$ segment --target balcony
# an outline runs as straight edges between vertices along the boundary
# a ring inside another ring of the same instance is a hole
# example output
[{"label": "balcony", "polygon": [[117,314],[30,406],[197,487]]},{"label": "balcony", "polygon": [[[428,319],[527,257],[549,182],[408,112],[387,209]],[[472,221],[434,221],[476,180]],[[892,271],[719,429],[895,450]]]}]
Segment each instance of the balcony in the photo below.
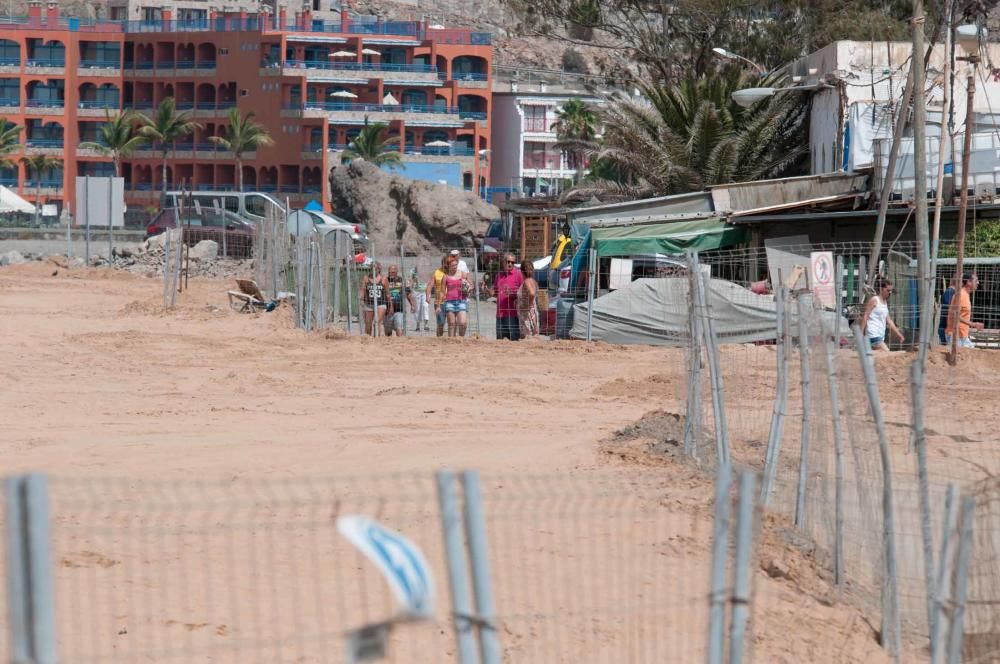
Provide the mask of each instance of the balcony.
[{"label": "balcony", "polygon": [[26,154],[45,154],[49,155],[62,156],[64,149],[64,140],[61,138],[37,138],[27,137],[25,144],[25,148]]},{"label": "balcony", "polygon": [[122,71],[119,61],[115,60],[81,60],[78,65],[77,72],[79,76],[102,77],[117,77]]},{"label": "balcony", "polygon": [[54,75],[65,75],[65,58],[30,58],[25,63],[25,73],[31,74]]},{"label": "balcony", "polygon": [[26,179],[23,186],[23,192],[27,195],[54,195],[61,194],[63,190],[63,184],[62,180],[43,179],[42,180]]},{"label": "balcony", "polygon": [[282,111],[282,117],[305,118],[327,118],[331,123],[352,124],[364,124],[366,116],[370,122],[388,122],[401,119],[415,126],[459,127],[463,125],[457,108],[431,105],[400,105],[307,101],[303,107],[297,104],[286,104]]},{"label": "balcony", "polygon": [[25,103],[25,113],[33,115],[63,115],[64,111],[64,100],[58,100],[28,99]]},{"label": "balcony", "polygon": [[221,101],[217,102],[196,102],[193,111],[189,111],[194,118],[210,118],[219,117],[227,115],[232,108],[236,107],[236,101]]},{"label": "balcony", "polygon": [[[373,78],[388,78],[385,74],[405,74],[405,76],[395,76],[392,80],[399,79],[400,84],[435,85],[439,79],[437,68],[431,65],[411,64],[371,63],[287,60],[281,64],[281,75],[298,77],[304,74],[309,82],[352,83],[366,82]],[[274,69],[265,68],[260,71],[265,75]]]},{"label": "balcony", "polygon": [[[452,72],[451,80],[456,82],[459,87],[467,88],[484,89],[488,88],[488,73],[482,72]],[[439,77],[443,80],[445,80],[444,76],[439,73]]]},{"label": "balcony", "polygon": [[[88,148],[82,148],[78,144],[76,151],[76,157],[100,158],[109,156],[96,149]],[[100,145],[104,145],[104,143],[100,138],[96,137],[89,138],[85,137],[81,137],[80,142],[81,145],[85,143],[95,143]]]},{"label": "balcony", "polygon": [[110,99],[108,100],[82,100],[78,102],[77,115],[80,117],[93,117],[104,118],[107,113],[117,111],[121,105],[119,99]]},{"label": "balcony", "polygon": [[0,58],[0,73],[20,73],[21,69],[21,61],[19,57],[6,57],[4,58]]},{"label": "balcony", "polygon": [[7,115],[20,113],[20,106],[21,106],[19,98],[0,98],[0,115]]}]

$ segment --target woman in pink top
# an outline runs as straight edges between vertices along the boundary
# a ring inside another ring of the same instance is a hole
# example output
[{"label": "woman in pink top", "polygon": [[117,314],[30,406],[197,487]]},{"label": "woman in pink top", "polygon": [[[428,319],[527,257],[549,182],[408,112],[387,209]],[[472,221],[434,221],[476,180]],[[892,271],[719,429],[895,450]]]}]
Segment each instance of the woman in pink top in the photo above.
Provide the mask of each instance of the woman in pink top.
[{"label": "woman in pink top", "polygon": [[437,306],[438,313],[445,312],[448,324],[448,337],[465,336],[467,324],[467,312],[468,308],[467,299],[472,287],[467,274],[458,270],[458,261],[456,257],[451,257],[448,262],[442,284],[445,291],[445,301]]}]

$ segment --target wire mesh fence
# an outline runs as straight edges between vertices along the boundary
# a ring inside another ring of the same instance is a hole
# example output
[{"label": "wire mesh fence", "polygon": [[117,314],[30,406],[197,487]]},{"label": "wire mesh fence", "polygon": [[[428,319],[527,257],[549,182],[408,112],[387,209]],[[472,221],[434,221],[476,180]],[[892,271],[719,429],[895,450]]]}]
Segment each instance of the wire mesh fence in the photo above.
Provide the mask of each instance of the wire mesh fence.
[{"label": "wire mesh fence", "polygon": [[[347,653],[358,628],[367,625],[386,626],[398,613],[398,600],[375,565],[338,532],[341,517],[360,514],[407,537],[424,553],[435,589],[433,607],[422,619],[396,622],[387,641],[385,661],[534,662],[688,662],[748,648],[754,536],[760,530],[751,476],[737,477],[726,468],[711,508],[711,481],[704,484],[707,500],[668,501],[670,478],[659,472],[597,472],[583,477],[463,474],[461,500],[446,497],[456,484],[451,473],[351,478],[203,482],[52,478],[47,483],[47,568],[54,572],[54,637],[47,655],[30,652],[27,661],[356,661]],[[8,525],[18,521],[22,505],[6,501]],[[401,568],[407,561],[389,554],[386,558]],[[38,531],[37,513],[26,517]]]},{"label": "wire mesh fence", "polygon": [[[994,474],[995,438],[954,397],[976,372],[992,375],[992,366],[965,355],[957,370],[947,366],[944,352],[932,351],[928,364],[924,402],[916,405],[911,370],[914,355],[875,353],[850,330],[849,307],[821,307],[807,278],[803,284],[792,268],[809,269],[809,251],[787,251],[778,257],[782,267],[774,271],[775,255],[755,254],[763,263],[754,271],[749,269],[753,256],[717,253],[707,259],[712,279],[692,280],[690,303],[695,330],[688,348],[689,376],[684,396],[687,412],[686,448],[706,465],[725,457],[762,471],[762,498],[769,512],[787,519],[815,561],[831,574],[840,594],[869,615],[889,650],[921,657],[942,610],[939,575],[941,566],[955,563],[939,555],[943,543],[959,537],[943,521],[951,485],[968,492]],[[732,325],[729,309],[761,309],[761,299],[770,299],[770,333],[752,343],[735,343],[721,331]],[[992,563],[995,547],[982,548],[980,541],[992,542],[997,525],[976,518],[977,548],[971,550],[972,569],[981,574],[980,588],[999,572]],[[715,293],[715,282],[732,284],[717,273],[744,280],[725,297]],[[769,273],[775,275],[773,294],[749,280]],[[839,302],[849,301],[844,281],[850,269],[838,272]],[[913,414],[922,413],[925,439],[918,437]],[[912,314],[905,304],[891,314],[905,319]],[[844,253],[858,253],[862,248],[849,246]],[[896,280],[906,283],[905,270]],[[865,275],[858,260],[857,275]]]}]

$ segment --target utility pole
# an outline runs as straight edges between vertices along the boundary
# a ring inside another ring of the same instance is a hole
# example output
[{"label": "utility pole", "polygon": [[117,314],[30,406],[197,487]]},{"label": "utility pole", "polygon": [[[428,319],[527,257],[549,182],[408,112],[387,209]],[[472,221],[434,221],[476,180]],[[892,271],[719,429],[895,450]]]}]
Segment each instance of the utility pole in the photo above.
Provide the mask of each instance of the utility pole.
[{"label": "utility pole", "polygon": [[956,257],[956,270],[955,274],[958,280],[956,287],[956,293],[951,302],[949,314],[955,322],[952,337],[952,345],[949,357],[951,363],[956,363],[959,342],[958,323],[959,309],[958,304],[960,299],[957,290],[963,287],[961,280],[964,268],[964,255],[968,201],[969,175],[969,168],[974,118],[975,77],[979,56],[978,50],[966,56],[958,59],[968,63],[966,115],[964,131],[962,162],[962,177],[958,223]]}]

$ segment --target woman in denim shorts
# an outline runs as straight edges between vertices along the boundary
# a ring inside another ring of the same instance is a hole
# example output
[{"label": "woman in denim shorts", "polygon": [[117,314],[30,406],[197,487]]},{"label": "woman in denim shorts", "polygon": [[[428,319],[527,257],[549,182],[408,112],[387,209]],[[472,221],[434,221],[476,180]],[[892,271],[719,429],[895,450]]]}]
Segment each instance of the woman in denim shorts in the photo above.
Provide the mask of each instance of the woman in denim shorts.
[{"label": "woman in denim shorts", "polygon": [[448,336],[452,337],[465,335],[467,325],[468,295],[472,287],[467,274],[459,271],[457,258],[451,257],[448,262],[443,282],[445,297],[444,302],[438,306],[438,312],[445,312],[448,324]]}]

